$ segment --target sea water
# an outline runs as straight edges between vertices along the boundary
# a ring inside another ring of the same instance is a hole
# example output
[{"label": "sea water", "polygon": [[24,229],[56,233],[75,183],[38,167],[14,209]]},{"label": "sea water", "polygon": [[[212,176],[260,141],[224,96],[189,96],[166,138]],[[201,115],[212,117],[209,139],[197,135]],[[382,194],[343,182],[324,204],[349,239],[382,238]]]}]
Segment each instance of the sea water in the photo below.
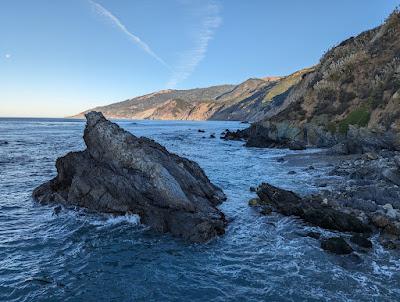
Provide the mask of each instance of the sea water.
[{"label": "sea water", "polygon": [[[229,221],[226,234],[205,244],[191,244],[164,234],[158,234],[142,224],[136,215],[118,217],[90,212],[77,208],[65,208],[54,212],[55,205],[41,205],[31,200],[32,189],[56,175],[55,160],[70,151],[85,149],[82,137],[85,121],[61,119],[0,119],[0,301],[314,301],[400,301],[400,268],[399,253],[385,250],[375,243],[372,251],[348,256],[338,256],[322,251],[317,240],[302,235],[309,230],[322,231],[305,224],[297,219],[276,214],[262,216],[255,209],[248,206],[247,201],[256,195],[248,190],[264,181],[304,195],[319,190],[314,184],[316,176],[328,173],[322,167],[310,172],[300,167],[290,167],[276,160],[287,154],[306,154],[317,150],[296,151],[250,148],[244,147],[242,142],[221,140],[218,135],[227,128],[238,129],[248,126],[237,122],[145,121],[118,121],[119,125],[135,135],[153,138],[172,152],[196,161],[205,171],[211,181],[223,189],[228,198],[220,207]],[[288,170],[298,169],[296,174],[288,176]],[[311,164],[304,161],[304,168]],[[217,138],[209,138],[214,132]]]}]

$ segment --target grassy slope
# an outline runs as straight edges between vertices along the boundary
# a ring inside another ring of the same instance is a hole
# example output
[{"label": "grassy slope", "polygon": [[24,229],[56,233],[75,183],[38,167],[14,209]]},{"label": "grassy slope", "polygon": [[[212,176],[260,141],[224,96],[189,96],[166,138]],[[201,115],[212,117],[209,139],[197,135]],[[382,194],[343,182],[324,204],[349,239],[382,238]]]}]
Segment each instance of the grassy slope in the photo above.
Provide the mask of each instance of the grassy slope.
[{"label": "grassy slope", "polygon": [[293,90],[289,98],[291,104],[268,120],[273,121],[290,121],[297,124],[314,123],[325,126],[331,132],[339,131],[345,133],[350,125],[365,126],[372,128],[400,130],[400,19],[400,12],[394,11],[384,24],[374,29],[365,32],[354,38],[350,38],[327,52],[321,59],[320,63],[315,67],[315,71],[306,75]]}]

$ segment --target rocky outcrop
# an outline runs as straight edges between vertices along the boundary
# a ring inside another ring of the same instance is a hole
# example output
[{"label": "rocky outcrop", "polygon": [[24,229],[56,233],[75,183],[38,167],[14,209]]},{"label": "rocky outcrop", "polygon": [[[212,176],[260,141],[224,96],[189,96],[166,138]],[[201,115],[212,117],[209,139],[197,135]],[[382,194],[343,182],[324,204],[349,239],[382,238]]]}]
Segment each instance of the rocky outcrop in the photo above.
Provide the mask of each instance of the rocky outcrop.
[{"label": "rocky outcrop", "polygon": [[393,246],[400,246],[400,156],[399,152],[393,151],[382,151],[379,153],[370,152],[347,160],[343,160],[330,171],[329,177],[334,176],[340,180],[336,180],[328,181],[326,185],[333,189],[324,190],[322,196],[338,207],[346,209],[351,212],[356,213],[371,225],[380,230],[380,241],[385,245],[389,243]]},{"label": "rocky outcrop", "polygon": [[58,175],[53,179],[34,190],[33,195],[34,199],[40,202],[49,203],[53,202],[83,207],[96,211],[120,214],[133,213],[140,215],[141,222],[160,232],[168,232],[193,242],[204,242],[217,235],[223,234],[226,223],[223,213],[215,207],[224,200],[225,196],[222,191],[211,183],[201,168],[194,162],[168,152],[165,148],[154,141],[143,137],[139,138],[124,130],[117,125],[105,119],[101,113],[95,112],[86,113],[87,122],[84,134],[84,140],[88,149],[80,152],[72,152],[58,159],[56,163]]},{"label": "rocky outcrop", "polygon": [[368,249],[372,248],[372,242],[368,239],[363,236],[361,236],[357,234],[354,234],[350,239],[351,242],[363,248]]},{"label": "rocky outcrop", "polygon": [[309,123],[302,126],[298,126],[291,122],[281,122],[277,123],[266,121],[262,123],[254,123],[248,128],[242,130],[232,131],[226,130],[220,137],[226,140],[241,140],[245,142],[245,146],[249,147],[268,148],[288,148],[294,150],[301,150],[307,147],[329,148],[329,153],[335,155],[340,154],[344,155],[349,154],[358,154],[370,152],[378,152],[383,149],[390,150],[400,150],[400,134],[393,131],[383,131],[360,128],[350,125],[348,131],[345,135],[337,133],[333,134],[322,127]]},{"label": "rocky outcrop", "polygon": [[[320,189],[318,195],[301,197],[293,193],[292,197],[286,197],[289,193],[268,185],[261,185],[258,189],[259,198],[252,198],[248,205],[255,206],[262,215],[266,207],[268,212],[271,207],[282,214],[297,216],[314,225],[337,230],[342,230],[346,228],[331,226],[336,224],[335,220],[340,221],[340,216],[347,217],[351,216],[356,218],[376,233],[380,243],[384,246],[392,249],[400,247],[400,152],[384,150],[378,153],[370,152],[360,155],[328,155],[324,152],[306,154],[288,155],[283,158],[279,156],[278,161],[288,168],[295,169],[298,173],[287,173],[292,174],[308,173],[313,179],[311,185]],[[364,235],[359,236],[353,236],[350,242],[364,248],[369,248],[372,244]],[[317,215],[309,215],[311,209],[315,213]],[[307,168],[310,163],[314,165]]]},{"label": "rocky outcrop", "polygon": [[[303,150],[309,144],[307,140],[307,130],[294,127],[292,127],[288,122],[275,125],[268,123],[268,125],[263,125],[256,123],[245,129],[232,132],[227,130],[222,134],[221,138],[227,140],[241,140],[245,141],[245,146],[249,147],[268,148],[288,148],[294,150]],[[328,143],[320,141],[317,145],[324,146]]]},{"label": "rocky outcrop", "polygon": [[358,219],[357,217],[334,208],[327,204],[320,198],[314,196],[309,198],[302,198],[293,192],[281,189],[266,183],[262,183],[257,189],[257,194],[259,197],[262,205],[270,204],[275,210],[284,215],[291,216],[296,216],[313,225],[327,229],[345,232],[367,233],[371,233],[371,228]]},{"label": "rocky outcrop", "polygon": [[341,237],[333,237],[331,238],[323,239],[321,242],[321,248],[332,253],[343,255],[349,254],[353,252],[353,250],[349,244]]},{"label": "rocky outcrop", "polygon": [[336,135],[336,142],[338,143],[331,147],[330,152],[332,154],[359,154],[371,152],[378,152],[381,150],[400,150],[400,133],[395,132],[392,130],[384,131],[376,129],[360,128],[355,126],[349,125],[346,135],[342,136]]}]

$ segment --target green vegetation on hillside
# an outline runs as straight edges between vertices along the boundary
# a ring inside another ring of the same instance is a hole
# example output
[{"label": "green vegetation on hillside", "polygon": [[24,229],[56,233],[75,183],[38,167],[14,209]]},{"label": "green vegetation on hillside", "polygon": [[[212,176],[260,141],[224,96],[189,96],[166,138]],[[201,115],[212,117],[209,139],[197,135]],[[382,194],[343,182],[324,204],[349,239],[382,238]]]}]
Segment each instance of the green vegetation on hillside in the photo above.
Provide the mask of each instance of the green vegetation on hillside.
[{"label": "green vegetation on hillside", "polygon": [[353,125],[361,127],[363,127],[367,126],[370,119],[371,112],[369,106],[360,106],[362,107],[356,109],[349,113],[345,119],[339,122],[338,127],[339,132],[343,134],[347,133],[348,129],[349,129],[349,125]]},{"label": "green vegetation on hillside", "polygon": [[382,25],[345,40],[328,51],[321,59],[312,72],[302,76],[298,84],[294,86],[287,98],[288,102],[282,102],[282,111],[275,107],[273,113],[265,116],[269,123],[277,123],[289,121],[294,125],[301,127],[309,123],[324,127],[331,133],[347,134],[350,124],[359,127],[368,127],[376,129],[399,131],[400,127],[400,108],[397,100],[400,90],[400,11],[396,9]]}]

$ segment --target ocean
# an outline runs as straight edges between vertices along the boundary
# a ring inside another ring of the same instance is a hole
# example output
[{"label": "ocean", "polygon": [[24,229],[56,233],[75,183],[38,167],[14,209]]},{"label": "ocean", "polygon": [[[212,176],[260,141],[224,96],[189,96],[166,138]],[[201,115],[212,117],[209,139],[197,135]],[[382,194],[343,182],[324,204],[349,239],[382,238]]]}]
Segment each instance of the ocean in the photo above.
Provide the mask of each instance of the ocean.
[{"label": "ocean", "polygon": [[[379,244],[374,244],[373,251],[345,256],[334,255],[321,250],[318,240],[304,236],[305,232],[314,230],[328,234],[334,234],[304,224],[300,220],[275,213],[264,217],[248,205],[248,200],[256,195],[248,189],[264,181],[301,194],[307,194],[318,191],[315,179],[328,173],[328,167],[317,166],[311,171],[305,168],[312,163],[304,161],[303,166],[290,166],[276,159],[289,154],[308,154],[319,150],[295,151],[272,149],[244,148],[242,142],[221,140],[218,135],[226,129],[239,129],[248,126],[237,122],[153,121],[117,121],[119,125],[135,135],[153,138],[172,152],[196,161],[205,171],[211,181],[223,189],[228,198],[220,207],[229,221],[226,234],[205,244],[191,244],[166,234],[158,234],[140,223],[140,219],[134,215],[118,217],[91,212],[78,208],[63,208],[60,212],[54,211],[55,205],[42,205],[31,200],[32,189],[56,175],[55,160],[68,152],[85,149],[82,137],[85,122],[81,120],[55,119],[21,119],[1,118],[0,123],[0,301],[315,301],[400,301],[400,266],[399,253],[382,249]],[[297,174],[287,175],[293,169]],[[217,138],[209,138],[214,132]]]}]

